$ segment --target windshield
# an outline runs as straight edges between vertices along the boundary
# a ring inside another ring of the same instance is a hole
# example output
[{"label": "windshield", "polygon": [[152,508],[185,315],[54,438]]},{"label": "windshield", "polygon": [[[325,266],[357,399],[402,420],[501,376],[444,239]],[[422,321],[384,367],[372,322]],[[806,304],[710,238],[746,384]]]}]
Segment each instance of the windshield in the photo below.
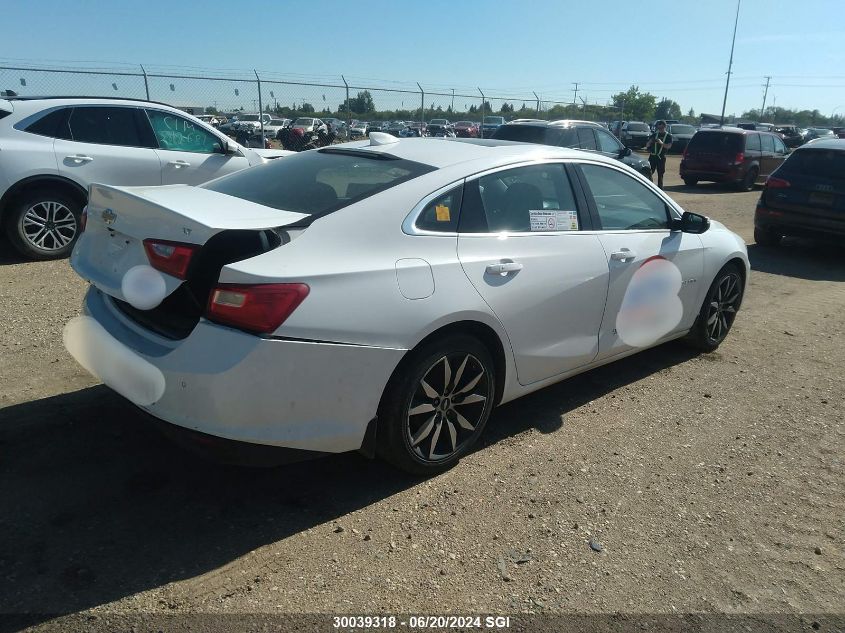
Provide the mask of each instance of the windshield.
[{"label": "windshield", "polygon": [[249,115],[241,115],[241,116],[237,118],[241,121],[258,121],[259,119],[257,115],[251,115],[247,114]]},{"label": "windshield", "polygon": [[628,131],[646,132],[650,129],[647,124],[643,123],[629,123],[627,127]]},{"label": "windshield", "polygon": [[673,134],[693,134],[697,131],[694,127],[689,125],[678,124],[676,125],[670,125],[670,132]]},{"label": "windshield", "polygon": [[504,117],[488,116],[483,119],[484,123],[488,123],[493,124],[500,125],[504,124]]},{"label": "windshield", "polygon": [[307,223],[409,180],[434,170],[431,166],[386,155],[359,151],[325,149],[304,152],[252,168],[243,170],[203,185],[207,189],[277,209],[302,213],[312,216]]},{"label": "windshield", "polygon": [[299,118],[295,121],[294,125],[307,126],[309,126],[313,124],[314,120],[313,118]]},{"label": "windshield", "polygon": [[435,125],[443,125],[447,124],[447,120],[445,119],[432,119],[430,123],[430,124]]}]

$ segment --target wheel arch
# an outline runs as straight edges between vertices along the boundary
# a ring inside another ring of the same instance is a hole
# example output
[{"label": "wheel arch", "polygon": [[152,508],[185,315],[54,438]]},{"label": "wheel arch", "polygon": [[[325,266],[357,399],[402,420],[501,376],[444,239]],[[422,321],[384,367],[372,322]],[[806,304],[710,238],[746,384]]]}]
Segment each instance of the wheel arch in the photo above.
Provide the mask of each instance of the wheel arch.
[{"label": "wheel arch", "polygon": [[55,188],[74,197],[84,206],[87,202],[87,190],[73,180],[57,175],[38,175],[22,179],[9,188],[0,199],[0,221],[4,218],[10,206],[24,194],[46,187]]}]

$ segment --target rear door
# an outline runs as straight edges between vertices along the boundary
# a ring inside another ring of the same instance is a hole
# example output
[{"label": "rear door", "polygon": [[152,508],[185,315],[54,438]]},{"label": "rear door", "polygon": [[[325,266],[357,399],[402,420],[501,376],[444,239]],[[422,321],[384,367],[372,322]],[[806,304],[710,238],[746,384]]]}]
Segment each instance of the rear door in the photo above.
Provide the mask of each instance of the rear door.
[{"label": "rear door", "polygon": [[608,277],[608,296],[599,335],[598,361],[638,347],[650,346],[668,334],[690,328],[700,310],[701,288],[707,281],[702,279],[704,257],[701,239],[696,235],[670,230],[671,216],[667,202],[646,185],[620,169],[606,165],[583,163],[578,168],[600,241],[604,249],[606,273]]},{"label": "rear door", "polygon": [[147,108],[146,112],[157,143],[156,152],[160,159],[162,184],[189,184],[196,185],[226,174],[249,167],[249,160],[240,154],[232,155],[223,153],[223,140],[217,135],[187,118],[165,110]]},{"label": "rear door", "polygon": [[763,182],[773,172],[780,163],[782,159],[777,159],[775,152],[774,135],[767,133],[759,134],[761,145],[761,152],[760,165],[761,163],[760,175]]},{"label": "rear door", "polygon": [[161,166],[158,156],[153,148],[154,142],[141,109],[133,106],[110,106],[76,106],[69,114],[65,136],[70,138],[55,138],[54,147],[59,173],[77,182],[87,188],[90,183],[102,183],[114,185],[161,185]]},{"label": "rear door", "polygon": [[591,362],[598,352],[598,334],[607,292],[607,262],[597,235],[579,230],[590,219],[577,204],[564,164],[549,162],[498,170],[467,181],[462,205],[458,242],[458,255],[466,275],[503,325],[508,334],[515,358],[519,383],[528,384],[572,370]]}]

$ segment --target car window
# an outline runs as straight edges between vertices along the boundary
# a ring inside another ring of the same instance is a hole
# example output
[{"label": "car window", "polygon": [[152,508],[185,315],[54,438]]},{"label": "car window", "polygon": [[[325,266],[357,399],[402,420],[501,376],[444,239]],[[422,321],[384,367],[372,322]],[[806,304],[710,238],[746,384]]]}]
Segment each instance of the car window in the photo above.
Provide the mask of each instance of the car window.
[{"label": "car window", "polygon": [[71,108],[60,108],[48,113],[26,127],[26,131],[32,133],[55,138],[68,139],[72,138],[68,125],[68,118]]},{"label": "car window", "polygon": [[461,185],[438,197],[427,204],[416,220],[416,227],[422,230],[453,233],[457,231],[458,214],[460,209],[463,186]]},{"label": "car window", "polygon": [[652,191],[633,177],[612,168],[597,165],[583,164],[581,169],[593,198],[603,230],[668,229],[669,216],[665,202]]},{"label": "car window", "polygon": [[746,151],[760,151],[761,149],[760,135],[756,134],[748,134],[746,142]]},{"label": "car window", "polygon": [[782,155],[786,154],[787,150],[786,146],[781,139],[776,137],[772,137],[775,145],[775,153]]},{"label": "car window", "polygon": [[74,108],[69,118],[68,123],[71,134],[74,141],[90,143],[137,147],[149,147],[149,143],[142,140],[144,136],[139,125],[139,120],[136,115],[137,109],[130,107],[109,107],[85,106]]},{"label": "car window", "polygon": [[562,164],[541,164],[504,170],[467,182],[461,214],[461,232],[506,232],[569,231],[579,229],[577,209],[571,186]]},{"label": "car window", "polygon": [[580,148],[586,150],[596,150],[597,147],[594,134],[592,128],[577,128],[577,135]]},{"label": "car window", "polygon": [[622,146],[610,133],[600,130],[596,130],[596,134],[598,138],[600,151],[610,153],[618,154],[622,147]]},{"label": "car window", "polygon": [[169,112],[148,109],[147,112],[156,138],[161,149],[202,153],[213,153],[221,150],[221,142],[217,137],[189,120]]},{"label": "car window", "polygon": [[774,153],[775,149],[774,142],[774,137],[768,134],[761,135],[762,151],[769,153]]}]

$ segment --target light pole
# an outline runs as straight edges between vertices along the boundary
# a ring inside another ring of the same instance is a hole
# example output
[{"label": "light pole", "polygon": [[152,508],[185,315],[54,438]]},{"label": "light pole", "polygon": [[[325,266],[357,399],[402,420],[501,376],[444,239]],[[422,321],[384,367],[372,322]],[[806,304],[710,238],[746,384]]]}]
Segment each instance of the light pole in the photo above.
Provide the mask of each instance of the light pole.
[{"label": "light pole", "polygon": [[724,96],[720,122],[721,125],[724,125],[725,111],[731,73],[735,42],[741,0],[737,0],[737,8],[730,55],[729,66],[727,73],[726,86]]}]

